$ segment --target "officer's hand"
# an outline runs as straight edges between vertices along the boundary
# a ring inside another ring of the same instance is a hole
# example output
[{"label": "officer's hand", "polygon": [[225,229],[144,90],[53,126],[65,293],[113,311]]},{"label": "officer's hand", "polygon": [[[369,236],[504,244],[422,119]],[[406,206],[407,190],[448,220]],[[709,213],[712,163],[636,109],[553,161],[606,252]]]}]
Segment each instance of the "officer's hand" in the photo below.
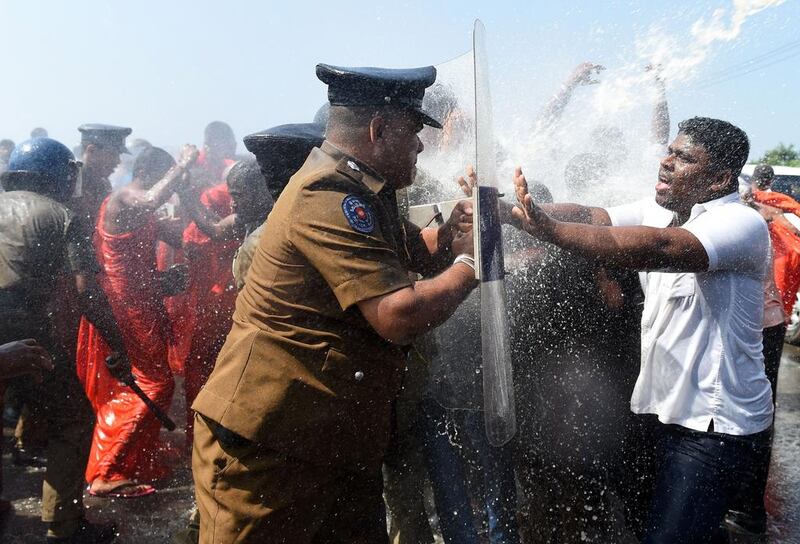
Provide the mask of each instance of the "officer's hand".
[{"label": "officer's hand", "polygon": [[182,149],[180,157],[178,162],[178,166],[185,169],[194,166],[199,156],[199,152],[196,146],[191,144],[185,144]]},{"label": "officer's hand", "polygon": [[456,204],[446,224],[454,235],[459,232],[464,233],[471,232],[473,223],[473,209],[471,201],[467,200],[463,200]]},{"label": "officer's hand", "polygon": [[466,168],[466,172],[465,176],[460,176],[457,181],[462,191],[466,196],[471,197],[473,193],[473,189],[477,186],[477,176],[475,171],[472,165],[468,165]]},{"label": "officer's hand", "polygon": [[28,374],[33,375],[37,382],[42,381],[42,371],[51,371],[53,367],[52,359],[46,350],[33,339],[26,339],[0,345],[0,380]]},{"label": "officer's hand", "polygon": [[130,363],[125,353],[115,351],[106,357],[105,363],[109,372],[114,378],[123,383],[128,383],[134,379],[132,373]]},{"label": "officer's hand", "polygon": [[459,255],[466,254],[474,257],[474,238],[472,233],[463,233],[459,232],[454,238],[452,242],[452,251],[454,255]]}]

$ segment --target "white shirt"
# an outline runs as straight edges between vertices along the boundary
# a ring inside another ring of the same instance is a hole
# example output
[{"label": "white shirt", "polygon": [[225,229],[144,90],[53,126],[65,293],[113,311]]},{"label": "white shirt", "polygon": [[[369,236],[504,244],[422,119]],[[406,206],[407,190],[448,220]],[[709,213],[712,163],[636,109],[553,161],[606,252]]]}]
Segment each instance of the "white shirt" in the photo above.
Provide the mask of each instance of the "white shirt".
[{"label": "white shirt", "polygon": [[[769,236],[766,223],[756,211],[742,204],[736,192],[724,197],[693,206],[689,220],[681,227],[695,235],[706,250],[709,262],[708,271],[700,273],[663,272],[641,272],[640,277],[645,296],[642,320],[641,367],[631,400],[631,408],[636,413],[653,413],[664,423],[680,425],[697,431],[706,431],[713,420],[715,432],[744,436],[762,431],[771,426],[773,409],[770,385],[765,374],[762,350],[762,325],[764,306],[763,280],[769,263]],[[607,209],[614,226],[642,225],[665,228],[673,221],[673,213],[659,206],[651,199]]]}]

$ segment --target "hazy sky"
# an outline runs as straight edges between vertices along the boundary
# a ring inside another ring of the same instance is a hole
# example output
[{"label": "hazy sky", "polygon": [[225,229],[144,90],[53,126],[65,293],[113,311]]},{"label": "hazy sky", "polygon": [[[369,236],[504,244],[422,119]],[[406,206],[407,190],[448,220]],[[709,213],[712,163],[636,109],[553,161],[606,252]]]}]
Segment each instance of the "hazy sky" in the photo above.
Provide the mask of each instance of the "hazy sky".
[{"label": "hazy sky", "polygon": [[[641,61],[641,43],[647,36],[678,56],[701,51],[703,58],[692,77],[670,82],[669,97],[673,121],[699,114],[725,118],[743,127],[751,137],[754,156],[781,141],[800,144],[800,46],[800,1],[789,0],[750,16],[742,24],[737,38],[731,39],[736,21],[732,0],[564,1],[384,1],[311,2],[303,1],[82,1],[0,0],[0,46],[5,53],[0,90],[0,137],[24,140],[34,126],[45,126],[52,136],[72,145],[78,141],[77,125],[86,122],[102,122],[132,126],[135,135],[165,146],[201,140],[204,124],[217,118],[231,123],[238,137],[277,124],[309,121],[325,99],[325,88],[314,76],[315,63],[404,67],[439,63],[469,50],[472,21],[478,16],[487,28],[497,125],[520,116],[533,116],[578,62],[588,59],[614,68]],[[711,13],[721,8],[718,21],[728,38],[703,42],[698,33],[713,26]],[[769,0],[740,0],[737,5],[768,4]],[[755,57],[754,63],[736,66]]]}]

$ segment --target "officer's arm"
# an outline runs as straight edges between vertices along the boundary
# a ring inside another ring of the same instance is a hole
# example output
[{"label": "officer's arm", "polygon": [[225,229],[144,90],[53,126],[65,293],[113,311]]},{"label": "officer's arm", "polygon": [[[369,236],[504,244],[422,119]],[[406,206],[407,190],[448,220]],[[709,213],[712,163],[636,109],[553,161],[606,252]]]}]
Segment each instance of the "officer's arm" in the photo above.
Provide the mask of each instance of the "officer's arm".
[{"label": "officer's arm", "polygon": [[124,343],[110,305],[103,290],[97,281],[96,276],[101,270],[96,260],[90,237],[85,223],[77,219],[70,222],[67,231],[67,261],[68,267],[73,276],[78,294],[78,302],[82,315],[98,328],[106,342],[113,351],[125,354]]},{"label": "officer's arm", "polygon": [[467,265],[459,263],[452,266],[434,278],[417,282],[413,285],[385,295],[359,302],[358,306],[363,315],[377,333],[388,341],[403,345],[411,343],[416,337],[437,326],[448,319],[477,283],[474,271]]}]

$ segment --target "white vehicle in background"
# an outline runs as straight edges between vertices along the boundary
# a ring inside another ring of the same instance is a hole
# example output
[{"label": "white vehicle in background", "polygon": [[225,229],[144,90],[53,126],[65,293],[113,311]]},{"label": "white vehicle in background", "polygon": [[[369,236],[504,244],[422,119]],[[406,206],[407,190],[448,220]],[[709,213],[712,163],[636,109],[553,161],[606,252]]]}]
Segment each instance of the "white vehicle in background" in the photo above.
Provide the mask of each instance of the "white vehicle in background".
[{"label": "white vehicle in background", "polygon": [[[796,200],[800,201],[800,167],[773,166],[775,176],[772,186],[772,190],[786,194],[790,196]],[[794,307],[786,333],[785,342],[795,345],[800,345],[800,295]],[[749,187],[749,182],[756,164],[747,164],[743,169],[739,179],[740,185],[743,189]],[[787,219],[800,229],[800,218],[792,214],[786,214]]]}]

